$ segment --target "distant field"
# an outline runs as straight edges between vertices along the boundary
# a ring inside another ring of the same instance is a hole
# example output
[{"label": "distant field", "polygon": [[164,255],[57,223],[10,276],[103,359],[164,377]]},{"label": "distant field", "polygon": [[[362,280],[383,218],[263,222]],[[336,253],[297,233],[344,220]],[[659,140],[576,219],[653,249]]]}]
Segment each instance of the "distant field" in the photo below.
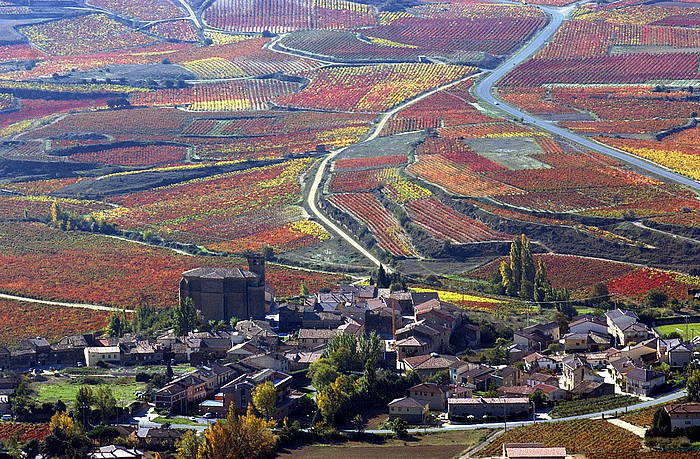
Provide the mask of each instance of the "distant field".
[{"label": "distant field", "polygon": [[444,432],[420,435],[404,440],[389,438],[383,443],[370,443],[350,442],[339,445],[313,445],[291,450],[285,450],[278,454],[277,458],[296,459],[318,459],[333,457],[341,457],[351,459],[361,459],[377,457],[389,459],[404,459],[425,458],[446,459],[456,456],[487,438],[491,431],[484,429],[480,430],[455,432]]}]

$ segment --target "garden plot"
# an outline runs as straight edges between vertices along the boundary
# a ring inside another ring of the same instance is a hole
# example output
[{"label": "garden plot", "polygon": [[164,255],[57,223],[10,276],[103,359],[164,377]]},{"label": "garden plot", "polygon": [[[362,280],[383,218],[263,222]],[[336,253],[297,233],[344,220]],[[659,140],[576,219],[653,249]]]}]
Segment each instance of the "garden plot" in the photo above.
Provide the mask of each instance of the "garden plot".
[{"label": "garden plot", "polygon": [[497,138],[470,138],[462,140],[478,154],[505,167],[510,170],[543,169],[552,167],[531,156],[543,153],[542,150],[534,139],[530,137],[501,137]]},{"label": "garden plot", "polygon": [[426,132],[412,132],[414,133],[403,134],[381,137],[371,141],[358,144],[348,148],[339,155],[339,158],[364,158],[378,156],[406,155],[414,150],[417,145],[424,140],[426,136]]}]

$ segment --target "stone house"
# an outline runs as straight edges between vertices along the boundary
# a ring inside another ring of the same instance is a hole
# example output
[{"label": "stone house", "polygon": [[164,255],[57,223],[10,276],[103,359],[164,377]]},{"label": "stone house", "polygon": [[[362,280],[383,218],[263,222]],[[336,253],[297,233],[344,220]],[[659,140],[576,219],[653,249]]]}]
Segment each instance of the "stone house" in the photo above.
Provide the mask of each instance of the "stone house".
[{"label": "stone house", "polygon": [[330,340],[339,334],[338,329],[311,329],[303,328],[298,331],[298,345],[300,349],[312,349],[317,347],[326,345]]},{"label": "stone house", "polygon": [[393,419],[400,418],[410,424],[422,424],[425,420],[426,415],[428,414],[429,408],[428,403],[418,401],[410,397],[402,397],[391,401],[388,405],[389,419]]},{"label": "stone house", "polygon": [[450,420],[460,420],[471,417],[480,421],[483,417],[506,418],[526,417],[529,410],[529,399],[525,397],[516,397],[510,398],[500,397],[498,398],[452,398],[448,399],[448,416]]},{"label": "stone house", "polygon": [[423,383],[409,388],[409,396],[421,403],[427,403],[430,410],[437,411],[445,411],[447,408],[447,399],[454,397],[471,397],[473,391],[471,388],[449,384],[450,385],[442,385],[434,383]]},{"label": "stone house", "polygon": [[665,375],[663,373],[648,369],[636,368],[627,373],[625,380],[626,391],[633,394],[643,396],[649,396],[653,394],[657,388],[665,384]]},{"label": "stone house", "polygon": [[671,425],[673,429],[683,429],[700,426],[700,403],[685,403],[681,404],[676,404],[666,405],[664,408],[671,420]]}]

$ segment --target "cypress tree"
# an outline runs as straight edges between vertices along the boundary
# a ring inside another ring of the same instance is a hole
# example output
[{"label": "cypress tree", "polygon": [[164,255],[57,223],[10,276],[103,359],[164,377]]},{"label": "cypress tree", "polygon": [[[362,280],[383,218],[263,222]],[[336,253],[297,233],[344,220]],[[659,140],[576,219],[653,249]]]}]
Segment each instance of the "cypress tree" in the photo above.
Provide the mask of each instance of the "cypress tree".
[{"label": "cypress tree", "polygon": [[501,276],[503,289],[507,295],[514,295],[517,293],[513,279],[513,273],[511,269],[510,264],[506,261],[502,261],[499,269]]},{"label": "cypress tree", "polygon": [[522,299],[530,300],[534,299],[534,285],[536,272],[529,241],[525,235],[521,235],[521,277],[519,295]]},{"label": "cypress tree", "polygon": [[512,293],[509,294],[516,297],[520,291],[522,276],[522,239],[520,236],[516,236],[511,244],[510,257],[510,269],[512,273]]},{"label": "cypress tree", "polygon": [[534,301],[541,302],[545,300],[548,294],[551,289],[551,285],[547,277],[544,263],[540,260],[537,264],[535,275],[534,284]]}]

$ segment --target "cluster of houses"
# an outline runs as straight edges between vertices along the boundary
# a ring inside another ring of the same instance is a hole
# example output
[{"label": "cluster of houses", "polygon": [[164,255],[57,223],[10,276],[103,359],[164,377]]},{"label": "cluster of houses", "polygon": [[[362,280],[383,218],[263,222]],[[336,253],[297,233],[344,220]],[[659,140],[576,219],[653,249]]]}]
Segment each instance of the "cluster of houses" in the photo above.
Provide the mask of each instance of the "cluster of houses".
[{"label": "cluster of houses", "polygon": [[[388,407],[390,418],[399,417],[409,422],[422,423],[429,411],[446,411],[450,420],[480,420],[488,418],[522,417],[528,414],[530,396],[539,391],[550,404],[566,400],[598,397],[614,394],[617,386],[624,392],[643,397],[653,396],[666,384],[665,373],[652,369],[661,363],[666,363],[672,367],[684,367],[693,360],[694,344],[675,339],[664,339],[640,322],[634,311],[616,309],[606,313],[604,317],[585,315],[575,317],[568,325],[568,332],[562,333],[559,323],[538,324],[515,331],[513,343],[507,348],[510,364],[495,366],[465,362],[453,355],[432,353],[416,355],[397,360],[397,368],[404,371],[413,370],[425,381],[441,371],[447,371],[450,377],[450,385],[442,385],[425,382],[411,389],[406,396],[391,402]],[[499,397],[480,397],[487,391],[492,394],[495,389]]]}]

